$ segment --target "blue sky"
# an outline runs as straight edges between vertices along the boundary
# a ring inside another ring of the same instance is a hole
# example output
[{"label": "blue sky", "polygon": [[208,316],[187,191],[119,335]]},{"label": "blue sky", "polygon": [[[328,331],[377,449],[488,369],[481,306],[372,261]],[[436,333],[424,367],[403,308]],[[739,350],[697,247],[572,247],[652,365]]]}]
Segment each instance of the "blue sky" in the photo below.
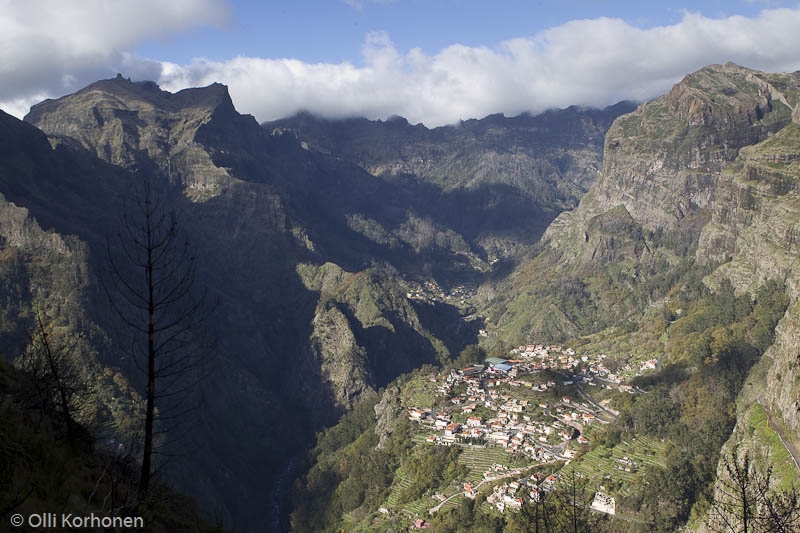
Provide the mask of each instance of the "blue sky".
[{"label": "blue sky", "polygon": [[227,83],[237,108],[263,121],[288,115],[302,109],[332,117],[360,115],[381,119],[396,114],[432,126],[498,112],[515,114],[571,105],[604,106],[622,99],[644,100],[661,94],[684,75],[710,63],[733,61],[757,69],[791,71],[800,69],[800,4],[796,2],[744,0],[733,1],[673,2],[578,0],[547,1],[489,0],[87,0],[72,2],[50,0],[0,0],[0,108],[19,116],[40,99],[68,94],[99,78],[113,77],[118,71],[134,79],[153,79],[168,91],[215,82]]},{"label": "blue sky", "polygon": [[753,16],[765,8],[793,4],[788,2],[727,1],[677,2],[577,0],[547,1],[512,0],[408,0],[347,2],[343,0],[276,0],[270,1],[241,0],[230,2],[230,18],[215,26],[207,26],[163,39],[151,39],[135,48],[140,56],[186,64],[195,57],[222,60],[240,55],[279,58],[296,58],[308,62],[343,62],[361,63],[361,50],[366,33],[380,31],[388,33],[399,50],[419,48],[426,54],[433,54],[450,45],[494,46],[507,39],[529,36],[572,20],[604,17],[621,18],[640,28],[679,23],[686,11],[697,12],[715,18],[733,15]]}]

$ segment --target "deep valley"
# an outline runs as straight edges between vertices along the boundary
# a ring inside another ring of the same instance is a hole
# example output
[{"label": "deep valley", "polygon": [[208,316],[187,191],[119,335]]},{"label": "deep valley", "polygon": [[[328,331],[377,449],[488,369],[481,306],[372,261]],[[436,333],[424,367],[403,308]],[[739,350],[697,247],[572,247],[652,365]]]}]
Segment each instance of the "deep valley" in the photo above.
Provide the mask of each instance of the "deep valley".
[{"label": "deep valley", "polygon": [[[800,320],[797,236],[800,232],[800,74],[769,74],[729,64],[709,66],[687,76],[666,94],[641,106],[625,101],[602,110],[573,107],[533,115],[495,115],[431,129],[405,120],[323,119],[307,113],[263,124],[237,112],[224,85],[170,92],[119,76],[34,106],[23,122],[0,112],[0,357],[3,361],[0,404],[12,397],[22,411],[1,411],[15,431],[0,437],[4,451],[22,439],[26,404],[16,383],[46,331],[81,368],[72,419],[89,433],[87,447],[105,457],[123,454],[136,465],[147,383],[136,350],[124,342],[131,326],[109,279],[140,280],[125,259],[126,234],[146,183],[163,220],[176,221],[175,243],[194,257],[190,294],[204,301],[203,320],[182,332],[180,349],[202,345],[212,356],[187,371],[190,385],[158,408],[158,482],[195,499],[184,507],[227,530],[398,531],[426,525],[444,531],[573,531],[625,531],[713,530],[723,519],[732,466],[746,458],[754,472],[769,473],[768,486],[754,505],[783,512],[785,532],[800,527],[799,471],[790,458],[800,446]],[[69,471],[31,473],[10,452],[2,458],[0,509],[24,509],[69,498],[93,505],[79,483],[66,495],[50,490]],[[180,425],[168,414],[180,405]],[[572,511],[572,526],[556,526]]]}]

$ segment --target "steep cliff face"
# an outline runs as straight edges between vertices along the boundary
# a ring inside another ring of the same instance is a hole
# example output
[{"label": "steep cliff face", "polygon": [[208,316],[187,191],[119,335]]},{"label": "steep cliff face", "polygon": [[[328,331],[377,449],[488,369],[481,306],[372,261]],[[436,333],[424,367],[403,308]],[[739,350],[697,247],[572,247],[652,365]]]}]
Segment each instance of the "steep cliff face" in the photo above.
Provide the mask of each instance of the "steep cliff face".
[{"label": "steep cliff face", "polygon": [[[717,203],[728,204],[721,192],[721,172],[737,158],[741,149],[766,139],[791,123],[796,88],[780,75],[768,75],[729,64],[724,66],[711,66],[686,77],[667,94],[616,120],[606,137],[603,170],[591,194],[576,211],[563,214],[549,229],[546,237],[554,248],[569,248],[577,235],[564,235],[565,231],[584,231],[590,218],[621,205],[646,229],[657,230],[679,237],[681,233],[689,233],[683,239],[696,238],[706,218]],[[783,87],[788,96],[777,92],[774,84]]]},{"label": "steep cliff face", "polygon": [[[726,65],[712,72],[716,80],[725,75],[726,83],[701,87],[706,93],[705,100],[743,94],[735,104],[725,100],[731,112],[715,129],[718,138],[725,141],[719,149],[721,163],[711,175],[705,193],[691,196],[693,203],[708,211],[708,221],[698,238],[695,260],[719,265],[705,280],[714,287],[722,279],[729,279],[739,291],[753,291],[766,280],[770,279],[785,283],[787,294],[792,302],[784,318],[777,327],[775,344],[765,353],[763,363],[750,378],[742,394],[736,429],[731,441],[738,444],[764,446],[763,437],[752,429],[752,410],[763,407],[784,431],[783,436],[790,446],[800,446],[800,386],[797,378],[797,352],[800,347],[797,334],[798,312],[800,251],[795,240],[800,226],[798,186],[800,182],[800,131],[798,110],[800,101],[800,74],[766,74]],[[696,104],[688,116],[705,125],[713,111]],[[703,100],[701,94],[692,101]]]},{"label": "steep cliff face", "polygon": [[[79,377],[93,384],[92,395],[75,411],[79,422],[93,429],[103,426],[130,427],[138,414],[133,390],[118,361],[106,354],[109,343],[93,312],[97,295],[94,291],[96,280],[92,254],[87,242],[70,233],[90,220],[95,220],[102,211],[90,205],[65,221],[75,206],[72,202],[85,191],[92,190],[97,201],[110,199],[108,183],[120,184],[119,179],[124,173],[61,147],[52,147],[42,132],[0,111],[0,227],[0,357],[9,362],[17,361],[29,343],[37,321],[58,332],[57,339],[74,344],[70,356],[76,360],[80,369]],[[99,168],[109,171],[102,182],[96,181],[94,173]],[[62,178],[57,184],[49,182],[56,174]],[[90,229],[85,236],[91,240],[97,235]]]},{"label": "steep cliff face", "polygon": [[[484,289],[489,317],[501,336],[561,334],[565,337],[597,331],[626,319],[638,323],[642,315],[666,304],[668,294],[681,294],[686,273],[702,274],[704,283],[713,289],[728,279],[739,293],[752,293],[768,279],[783,283],[791,304],[776,330],[776,340],[750,374],[738,401],[737,423],[730,444],[765,450],[768,457],[788,457],[788,448],[800,449],[800,371],[798,367],[799,284],[797,235],[799,230],[800,136],[798,113],[800,98],[800,74],[768,74],[730,64],[709,66],[683,79],[669,93],[616,120],[606,136],[603,170],[576,210],[562,213],[549,227],[534,258],[522,263],[509,277]],[[762,427],[766,415],[784,440],[769,439]],[[787,463],[777,477],[792,477],[792,463]],[[523,319],[525,309],[534,309]]]},{"label": "steep cliff face", "polygon": [[76,143],[113,165],[161,174],[172,181],[185,184],[191,192],[200,197],[217,192],[222,185],[231,181],[226,172],[213,164],[209,155],[195,139],[198,129],[210,121],[213,113],[234,111],[226,86],[215,84],[201,90],[189,89],[173,94],[162,90],[152,82],[133,83],[119,76],[114,79],[99,81],[74,94],[55,100],[47,100],[32,107],[25,119],[50,135]]},{"label": "steep cliff face", "polygon": [[354,273],[345,271],[331,262],[318,266],[304,262],[296,268],[307,290],[318,292],[320,296],[313,323],[312,351],[322,363],[323,374],[331,380],[337,407],[348,408],[400,374],[411,371],[425,363],[434,364],[446,361],[450,354],[447,344],[435,333],[438,323],[428,324],[420,315],[418,307],[407,297],[399,272],[387,266],[370,268]]},{"label": "steep cliff face", "polygon": [[[488,313],[505,335],[538,334],[567,336],[601,329],[640,312],[643,306],[665,296],[672,279],[693,265],[711,268],[736,260],[725,268],[739,289],[751,288],[767,277],[783,280],[783,250],[773,255],[770,246],[784,247],[792,239],[791,200],[796,175],[792,160],[798,90],[797,75],[767,74],[729,64],[710,66],[684,78],[669,93],[615,120],[606,137],[602,172],[577,209],[564,212],[552,222],[542,238],[543,246],[532,261],[523,262],[509,277],[484,289]],[[556,317],[566,309],[563,300],[546,321],[535,315],[521,322],[522,309],[535,300],[546,309],[554,301],[566,299],[582,310]],[[536,276],[553,284],[569,278],[580,282],[579,289],[550,294]],[[748,255],[752,258],[742,268],[751,277],[748,281],[733,273]],[[758,234],[779,231],[782,240]],[[595,316],[581,324],[582,314]]]}]

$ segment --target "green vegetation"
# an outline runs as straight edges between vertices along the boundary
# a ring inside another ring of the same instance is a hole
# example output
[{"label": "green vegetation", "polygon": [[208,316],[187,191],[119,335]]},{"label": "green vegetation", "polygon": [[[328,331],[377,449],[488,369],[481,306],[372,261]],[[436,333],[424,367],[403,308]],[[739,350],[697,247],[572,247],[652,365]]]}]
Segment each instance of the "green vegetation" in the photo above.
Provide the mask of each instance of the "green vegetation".
[{"label": "green vegetation", "polygon": [[320,434],[317,440],[317,445],[311,452],[312,467],[305,476],[296,483],[294,490],[294,512],[292,516],[292,527],[297,531],[339,531],[345,515],[361,507],[372,510],[382,503],[387,496],[401,458],[405,456],[411,443],[407,441],[409,424],[399,423],[392,436],[389,446],[382,450],[376,450],[378,438],[374,431],[374,408],[377,398],[362,402],[342,418],[340,423]]},{"label": "green vegetation", "polygon": [[773,281],[761,286],[754,300],[747,294],[736,296],[730,284],[723,284],[717,292],[704,294],[694,301],[678,300],[670,304],[682,310],[681,316],[669,326],[665,360],[669,362],[660,373],[639,380],[639,385],[647,389],[647,394],[632,396],[617,421],[619,431],[665,439],[670,443],[665,452],[665,468],[648,467],[646,489],[637,496],[624,497],[621,504],[661,528],[688,519],[693,506],[699,506],[694,511],[700,513],[710,495],[709,491],[714,479],[720,450],[730,434],[736,419],[735,401],[749,369],[771,343],[775,325],[784,312],[788,301],[782,287]]},{"label": "green vegetation", "polygon": [[780,481],[777,487],[778,490],[786,491],[794,487],[800,487],[800,475],[789,452],[781,441],[779,434],[770,427],[767,413],[761,405],[755,404],[751,406],[746,424],[753,431],[756,442],[766,444],[767,454],[767,460],[754,456],[754,460],[763,459],[759,467],[764,468],[767,462]]},{"label": "green vegetation", "polygon": [[[612,426],[590,428],[591,447],[572,463],[587,486],[599,487],[616,498],[618,513],[632,520],[629,530],[667,530],[706,510],[722,444],[726,441],[735,421],[735,403],[746,374],[771,342],[774,328],[788,305],[783,286],[767,281],[754,295],[736,295],[731,285],[724,282],[714,291],[707,289],[691,271],[662,307],[651,307],[639,326],[604,331],[574,344],[582,348],[613,347],[634,339],[650,338],[662,350],[660,371],[637,378],[632,383],[645,391],[635,395],[597,390],[595,399],[611,398],[621,413]],[[460,486],[450,486],[452,480],[479,482],[491,463],[513,464],[511,456],[500,448],[469,448],[430,446],[406,419],[405,408],[435,405],[438,400],[433,394],[430,369],[400,381],[403,406],[393,424],[394,430],[382,449],[378,450],[371,400],[343,418],[342,423],[320,435],[310,472],[296,488],[293,521],[298,531],[326,528],[331,531],[346,523],[348,528],[374,527],[382,521],[392,523],[405,512],[424,515],[428,507],[434,507],[433,492],[461,491]],[[464,531],[498,528],[521,531],[532,524],[529,513],[499,515],[460,496],[452,500],[431,519],[434,526],[448,532],[459,524]],[[469,347],[451,365],[456,369],[481,360],[487,353],[479,347]],[[530,390],[500,388],[501,392],[536,401]],[[565,513],[568,506],[553,499],[549,513],[554,517]],[[393,515],[381,518],[374,513],[383,504]],[[622,367],[622,363],[611,358],[605,360],[610,367]]]},{"label": "green vegetation", "polygon": [[420,498],[424,493],[440,487],[446,487],[452,480],[461,479],[466,475],[466,468],[458,460],[461,453],[461,448],[457,446],[446,447],[440,446],[433,447],[418,447],[416,453],[403,462],[403,471],[409,483],[401,492],[398,499],[398,503],[409,502]]},{"label": "green vegetation", "polygon": [[737,532],[767,533],[796,531],[800,525],[800,494],[795,487],[788,490],[775,490],[772,483],[772,465],[763,465],[764,459],[756,461],[750,452],[741,453],[735,448],[723,457],[721,462],[723,471],[716,486],[711,505],[711,510],[705,523],[709,530],[720,533]]}]

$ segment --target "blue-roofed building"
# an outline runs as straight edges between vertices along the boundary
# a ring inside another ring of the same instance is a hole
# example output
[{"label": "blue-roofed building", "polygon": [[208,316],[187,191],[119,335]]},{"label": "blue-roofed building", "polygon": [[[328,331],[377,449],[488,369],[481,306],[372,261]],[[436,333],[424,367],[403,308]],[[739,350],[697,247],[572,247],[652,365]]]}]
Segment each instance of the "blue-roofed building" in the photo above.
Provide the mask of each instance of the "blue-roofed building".
[{"label": "blue-roofed building", "polygon": [[501,363],[500,364],[496,364],[493,368],[497,371],[504,372],[504,373],[510,371],[512,367],[513,366],[507,363]]}]

